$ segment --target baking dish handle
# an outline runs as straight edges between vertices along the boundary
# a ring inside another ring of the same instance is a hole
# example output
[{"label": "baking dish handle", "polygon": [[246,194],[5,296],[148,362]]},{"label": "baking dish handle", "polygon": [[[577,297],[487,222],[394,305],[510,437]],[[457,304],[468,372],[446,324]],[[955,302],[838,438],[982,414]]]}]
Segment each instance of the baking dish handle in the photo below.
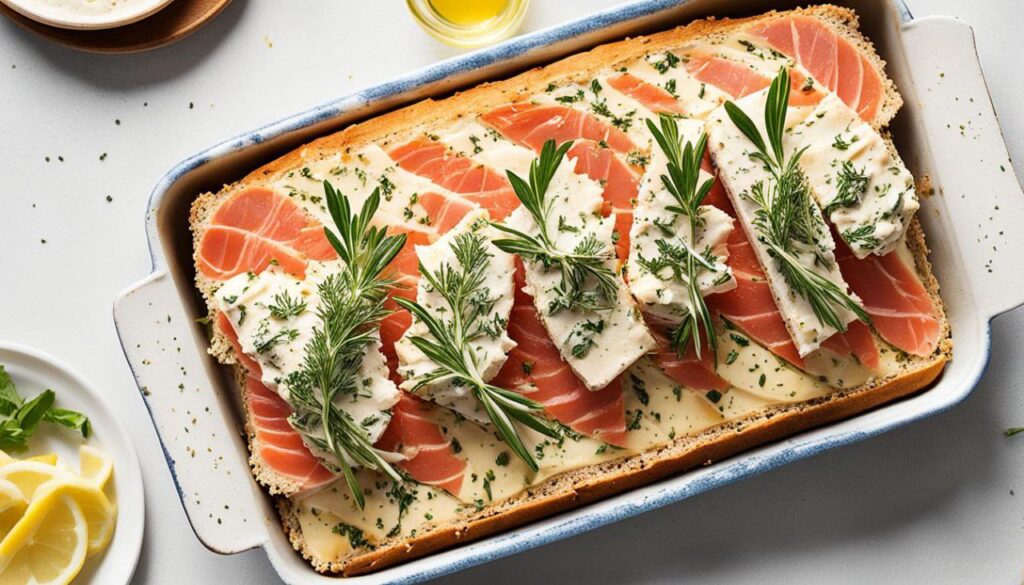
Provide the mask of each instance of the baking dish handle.
[{"label": "baking dish handle", "polygon": [[205,355],[206,339],[200,327],[185,313],[173,280],[167,273],[158,271],[123,292],[114,304],[114,319],[123,349],[154,424],[174,483],[192,528],[201,542],[216,553],[234,553],[258,546],[266,540],[268,519],[247,466],[248,454],[239,434],[227,430],[240,428],[229,403],[210,383],[217,377]]},{"label": "baking dish handle", "polygon": [[1024,195],[1011,163],[978,59],[973,31],[969,25],[955,18],[939,16],[915,20],[903,25],[903,38],[922,118],[929,137],[935,183],[952,216],[944,219],[944,226],[951,226],[962,254],[973,292],[981,310],[992,317],[1024,303]]}]

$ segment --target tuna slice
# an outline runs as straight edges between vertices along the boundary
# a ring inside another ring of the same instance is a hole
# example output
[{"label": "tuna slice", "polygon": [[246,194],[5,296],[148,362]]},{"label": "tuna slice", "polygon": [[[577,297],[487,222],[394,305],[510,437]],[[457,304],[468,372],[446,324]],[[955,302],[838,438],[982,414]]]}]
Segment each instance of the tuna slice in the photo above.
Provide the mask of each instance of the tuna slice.
[{"label": "tuna slice", "polygon": [[[474,162],[469,158],[451,153],[443,143],[422,138],[417,139],[391,150],[389,154],[402,168],[450,191],[464,196],[469,200],[489,210],[492,220],[501,221],[519,205],[519,201],[505,176],[487,167]],[[456,222],[446,222],[444,228],[438,226],[438,230],[443,233],[455,225]]]},{"label": "tuna slice", "polygon": [[231,323],[224,314],[218,312],[216,326],[232,345],[239,360],[247,371],[246,381],[245,404],[250,433],[254,436],[251,446],[254,456],[258,456],[267,470],[298,486],[298,491],[309,491],[332,481],[334,477],[309,450],[298,433],[292,428],[287,419],[292,413],[291,407],[277,394],[261,383],[261,372],[259,364],[243,353]]},{"label": "tuna slice", "polygon": [[625,409],[620,380],[616,380],[608,386],[598,391],[589,391],[562,358],[556,346],[552,343],[529,295],[522,291],[524,280],[522,264],[517,260],[515,301],[509,321],[509,335],[518,345],[509,354],[507,361],[492,383],[501,387],[517,390],[543,405],[547,414],[576,431],[613,445],[624,446],[626,441]]},{"label": "tuna slice", "polygon": [[941,336],[941,327],[935,315],[935,309],[928,293],[915,270],[901,259],[896,251],[883,256],[870,256],[862,260],[857,259],[845,244],[838,240],[836,254],[841,271],[852,291],[860,296],[876,330],[883,339],[894,346],[913,355],[928,356],[934,352]]},{"label": "tuna slice", "polygon": [[754,25],[749,32],[764,39],[778,51],[792,58],[807,71],[816,81],[832,90],[867,122],[873,122],[885,97],[885,85],[880,74],[870,60],[846,39],[841,37],[827,24],[816,18],[802,15],[790,15]]},{"label": "tuna slice", "polygon": [[322,225],[289,198],[263,188],[249,188],[230,197],[218,206],[200,242],[197,262],[199,271],[208,278],[226,280],[240,273],[261,271],[275,261],[287,272],[303,278],[309,258],[323,261],[338,258],[324,234]]},{"label": "tuna slice", "polygon": [[451,441],[446,440],[437,424],[427,417],[432,406],[403,391],[400,400],[392,410],[392,421],[376,444],[379,449],[402,453],[408,459],[398,464],[420,483],[436,487],[457,496],[461,489],[467,465],[466,461],[455,456],[451,446]]}]

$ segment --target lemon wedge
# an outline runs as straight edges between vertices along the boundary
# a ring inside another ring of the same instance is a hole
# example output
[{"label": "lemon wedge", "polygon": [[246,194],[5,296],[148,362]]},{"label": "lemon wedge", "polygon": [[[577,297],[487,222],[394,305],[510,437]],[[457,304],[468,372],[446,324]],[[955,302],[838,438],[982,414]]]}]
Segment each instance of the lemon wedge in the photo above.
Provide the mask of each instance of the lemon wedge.
[{"label": "lemon wedge", "polygon": [[79,450],[80,468],[80,476],[84,479],[92,482],[102,491],[113,474],[113,462],[109,455],[97,449],[86,445],[82,445]]},{"label": "lemon wedge", "polygon": [[74,497],[60,489],[49,489],[32,502],[21,519],[0,543],[0,585],[61,585],[69,583],[80,571],[88,552],[88,524],[82,509]]}]

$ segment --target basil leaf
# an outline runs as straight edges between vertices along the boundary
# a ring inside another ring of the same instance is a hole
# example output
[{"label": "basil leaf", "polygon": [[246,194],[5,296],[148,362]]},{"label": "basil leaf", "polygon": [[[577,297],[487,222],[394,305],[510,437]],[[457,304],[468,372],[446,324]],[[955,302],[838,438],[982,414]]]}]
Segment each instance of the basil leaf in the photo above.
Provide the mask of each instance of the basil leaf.
[{"label": "basil leaf", "polygon": [[67,428],[81,432],[83,438],[88,438],[91,433],[91,425],[88,417],[81,413],[70,410],[58,408],[52,408],[45,412],[44,418],[47,422],[58,424]]},{"label": "basil leaf", "polygon": [[3,365],[0,365],[0,414],[5,415],[10,415],[18,409],[22,405],[23,401],[19,395],[13,382]]},{"label": "basil leaf", "polygon": [[25,434],[26,439],[31,436],[42,420],[46,412],[53,404],[55,397],[54,391],[48,389],[41,393],[31,400],[20,407],[14,417]]}]

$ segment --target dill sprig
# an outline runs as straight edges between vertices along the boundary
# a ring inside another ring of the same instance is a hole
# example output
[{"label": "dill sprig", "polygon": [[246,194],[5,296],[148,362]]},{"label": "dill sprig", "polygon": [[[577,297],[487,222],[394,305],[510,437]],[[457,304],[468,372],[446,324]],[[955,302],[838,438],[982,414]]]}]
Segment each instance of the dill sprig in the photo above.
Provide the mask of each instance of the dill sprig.
[{"label": "dill sprig", "polygon": [[353,214],[348,199],[325,180],[324,187],[328,207],[338,234],[325,227],[325,234],[344,263],[344,269],[329,276],[317,287],[321,302],[316,312],[320,322],[305,349],[306,353],[302,369],[289,376],[289,401],[295,410],[289,421],[303,436],[323,451],[332,453],[360,509],[365,505],[364,494],[349,463],[380,471],[396,481],[402,481],[401,477],[373,446],[366,430],[335,402],[342,397],[355,397],[362,386],[358,376],[367,346],[375,340],[380,321],[389,313],[384,306],[387,290],[394,282],[381,274],[405,243],[405,234],[387,235],[387,230],[370,226],[370,222],[380,203],[379,189],[375,189],[357,214]]},{"label": "dill sprig", "polygon": [[563,250],[557,247],[548,227],[553,202],[547,198],[548,186],[573,142],[566,142],[557,147],[552,139],[543,144],[540,156],[531,163],[528,182],[509,170],[507,174],[515,193],[538,227],[538,234],[533,236],[501,223],[493,223],[494,227],[511,236],[494,240],[495,246],[502,250],[542,264],[547,269],[558,267],[562,276],[549,310],[550,315],[562,310],[589,312],[609,309],[614,305],[618,284],[614,270],[607,266],[607,261],[614,258],[614,252],[592,233],[586,235],[570,250]]},{"label": "dill sprig", "polygon": [[483,380],[473,342],[481,336],[495,334],[488,317],[496,302],[485,285],[485,277],[490,267],[491,253],[486,249],[484,237],[476,232],[457,235],[451,246],[458,265],[444,263],[433,272],[420,264],[420,273],[430,287],[443,298],[446,307],[441,316],[436,316],[417,302],[395,296],[395,301],[426,326],[430,336],[410,336],[409,341],[439,367],[415,379],[414,392],[430,384],[446,382],[471,388],[473,394],[482,404],[502,439],[535,471],[539,468],[512,423],[517,421],[538,432],[550,437],[558,437],[557,426],[539,414],[541,405],[518,393],[489,384]]},{"label": "dill sprig", "polygon": [[292,297],[287,291],[283,291],[274,295],[274,302],[267,307],[273,317],[280,319],[284,319],[297,316],[303,313],[307,307],[307,303],[302,299],[298,297]]},{"label": "dill sprig", "polygon": [[836,314],[838,309],[847,308],[861,321],[870,324],[870,317],[850,295],[833,282],[807,267],[798,260],[798,254],[812,252],[815,264],[831,268],[832,262],[820,245],[819,240],[827,229],[811,196],[807,180],[798,163],[806,147],[796,151],[787,159],[783,147],[783,136],[790,92],[789,74],[784,67],[770,85],[765,108],[765,127],[768,140],[767,145],[754,123],[734,102],[726,102],[725,108],[732,122],[753,144],[756,149],[749,157],[762,162],[771,175],[771,180],[758,182],[743,196],[758,206],[752,223],[759,233],[759,240],[767,245],[787,283],[798,295],[807,300],[819,322],[841,332],[847,331],[846,323]]},{"label": "dill sprig", "polygon": [[660,177],[665,188],[677,203],[666,208],[669,212],[687,218],[689,243],[670,230],[662,228],[673,241],[657,240],[660,256],[653,261],[641,261],[641,265],[656,276],[666,267],[671,269],[675,279],[686,284],[689,304],[688,311],[670,334],[672,348],[681,358],[689,346],[694,347],[698,359],[702,354],[702,333],[717,364],[717,344],[712,317],[700,290],[699,278],[701,271],[718,272],[710,249],[700,253],[690,245],[696,242],[698,230],[705,223],[698,210],[712,188],[714,179],[710,177],[698,186],[701,163],[706,149],[707,135],[703,133],[695,145],[687,140],[684,146],[675,118],[662,114],[660,118],[660,128],[651,120],[647,121],[648,128],[668,160],[667,167],[668,174]]},{"label": "dill sprig", "polygon": [[867,189],[869,181],[865,168],[859,170],[848,160],[843,162],[836,176],[836,196],[823,210],[825,214],[831,216],[832,212],[838,209],[853,207],[860,202],[860,198]]}]

